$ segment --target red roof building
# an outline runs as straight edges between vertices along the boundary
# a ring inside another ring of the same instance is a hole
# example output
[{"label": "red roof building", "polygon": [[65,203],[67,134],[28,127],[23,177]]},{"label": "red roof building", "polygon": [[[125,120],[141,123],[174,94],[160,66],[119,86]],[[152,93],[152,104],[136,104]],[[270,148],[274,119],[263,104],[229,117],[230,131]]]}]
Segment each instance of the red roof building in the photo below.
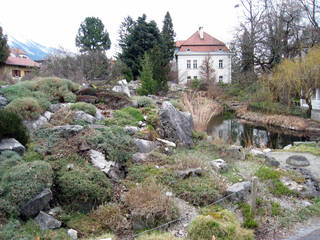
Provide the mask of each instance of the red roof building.
[{"label": "red roof building", "polygon": [[226,45],[221,41],[213,37],[209,34],[203,31],[201,26],[198,31],[197,31],[186,40],[182,41],[177,41],[176,44],[175,60],[178,73],[179,82],[185,83],[189,80],[196,78],[201,78],[199,68],[205,59],[205,58],[210,57],[212,63],[212,67],[215,69],[216,79],[221,82],[227,83],[231,83],[231,60],[232,54]]}]

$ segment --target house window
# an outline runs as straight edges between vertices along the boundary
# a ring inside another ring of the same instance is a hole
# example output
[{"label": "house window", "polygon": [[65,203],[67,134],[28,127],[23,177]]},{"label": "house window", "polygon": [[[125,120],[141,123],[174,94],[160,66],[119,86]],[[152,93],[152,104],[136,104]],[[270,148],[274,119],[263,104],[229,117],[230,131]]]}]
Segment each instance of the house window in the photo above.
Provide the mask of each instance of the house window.
[{"label": "house window", "polygon": [[191,67],[191,60],[187,60],[187,68],[190,69]]},{"label": "house window", "polygon": [[21,77],[21,71],[19,70],[12,70],[12,76],[15,77]]},{"label": "house window", "polygon": [[223,60],[219,60],[219,69],[222,69],[223,67]]},{"label": "house window", "polygon": [[223,81],[223,76],[219,76],[219,82],[222,83]]},{"label": "house window", "polygon": [[193,60],[193,68],[196,69],[197,69],[197,60]]},{"label": "house window", "polygon": [[194,79],[197,79],[197,76],[194,76]]},{"label": "house window", "polygon": [[24,75],[27,75],[31,73],[31,71],[24,71]]}]

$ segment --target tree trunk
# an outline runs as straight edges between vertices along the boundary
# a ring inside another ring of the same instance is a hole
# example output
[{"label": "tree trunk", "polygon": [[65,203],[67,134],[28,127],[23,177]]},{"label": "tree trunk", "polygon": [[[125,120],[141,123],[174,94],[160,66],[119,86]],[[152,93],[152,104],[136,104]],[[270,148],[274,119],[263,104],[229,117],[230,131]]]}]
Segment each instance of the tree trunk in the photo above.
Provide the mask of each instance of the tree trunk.
[{"label": "tree trunk", "polygon": [[305,99],[308,106],[307,116],[310,118],[311,116],[312,107],[311,98],[307,98]]}]

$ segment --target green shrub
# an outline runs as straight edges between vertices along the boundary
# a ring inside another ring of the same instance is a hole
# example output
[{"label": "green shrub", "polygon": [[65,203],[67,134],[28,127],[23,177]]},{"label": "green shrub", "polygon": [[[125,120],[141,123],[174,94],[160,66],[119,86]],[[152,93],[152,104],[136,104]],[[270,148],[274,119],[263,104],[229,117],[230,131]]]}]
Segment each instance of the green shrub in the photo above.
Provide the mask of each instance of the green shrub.
[{"label": "green shrub", "polygon": [[134,142],[130,135],[129,135],[121,128],[114,126],[113,126],[103,129],[96,130],[94,134],[87,139],[87,142],[95,148],[99,148],[105,151],[105,154],[108,160],[113,161],[120,163],[126,163],[132,156],[136,149],[135,143]]},{"label": "green shrub", "polygon": [[71,110],[76,111],[82,111],[89,114],[93,116],[95,116],[96,112],[96,107],[93,105],[89,103],[81,102],[77,102],[79,103],[75,103],[71,105]]},{"label": "green shrub", "polygon": [[188,235],[191,240],[212,240],[213,236],[217,239],[222,240],[253,240],[255,235],[249,230],[242,229],[239,224],[235,217],[227,210],[223,210],[219,212],[210,213],[206,216],[201,215],[195,218],[191,223],[188,228]]},{"label": "green shrub", "polygon": [[121,109],[114,112],[113,116],[113,120],[109,120],[109,119],[105,121],[105,125],[113,125],[124,126],[129,125],[134,126],[138,126],[139,121],[140,121],[144,120],[142,112],[138,109],[136,109],[132,107],[127,107],[122,109]]},{"label": "green shrub", "polygon": [[12,112],[18,115],[23,119],[30,120],[34,120],[38,118],[42,112],[42,110],[39,104],[35,98],[27,97],[23,98],[19,98],[14,100],[8,104],[5,108],[6,111]]},{"label": "green shrub", "polygon": [[4,110],[0,110],[0,130],[1,128],[0,135],[0,139],[5,138],[14,138],[20,142],[21,144],[26,145],[29,140],[29,134],[27,128],[23,125],[22,120],[20,116],[14,113]]},{"label": "green shrub", "polygon": [[137,101],[138,105],[139,108],[144,107],[150,107],[154,106],[155,103],[154,102],[152,98],[145,96],[139,96],[141,97],[137,97]]},{"label": "green shrub", "polygon": [[154,128],[156,129],[159,125],[160,121],[158,114],[154,112],[149,112],[147,116],[146,122]]},{"label": "green shrub", "polygon": [[190,83],[191,88],[194,89],[199,89],[201,83],[200,79],[196,78],[194,79],[192,79]]},{"label": "green shrub", "polygon": [[12,85],[8,87],[4,88],[1,88],[1,91],[3,95],[7,98],[9,102],[13,101],[14,99],[28,97],[32,97],[32,92],[27,86],[25,83],[17,83],[19,84]]},{"label": "green shrub", "polygon": [[11,168],[7,171],[5,173],[2,178],[2,184],[4,191],[4,198],[10,202],[12,206],[16,206],[22,202],[30,199],[39,193],[45,188],[49,188],[52,184],[53,172],[50,165],[43,161],[35,161],[31,162],[23,163]]},{"label": "green shrub", "polygon": [[79,85],[69,80],[57,78],[52,78],[48,77],[50,78],[39,78],[35,80],[35,89],[36,91],[40,91],[47,95],[51,103],[52,102],[75,102],[76,98],[76,94],[72,93],[79,89]]},{"label": "green shrub", "polygon": [[108,202],[110,200],[112,193],[112,186],[110,182],[106,177],[104,173],[90,166],[87,166],[83,168],[76,168],[70,171],[66,171],[62,170],[58,173],[57,186],[60,192],[58,198],[61,204],[67,205],[72,210],[77,210],[85,212],[90,211],[94,207],[104,202]]},{"label": "green shrub", "polygon": [[19,164],[23,162],[23,158],[17,153],[13,151],[5,150],[7,151],[3,151],[0,155],[0,181],[1,181],[3,174],[12,167]]}]

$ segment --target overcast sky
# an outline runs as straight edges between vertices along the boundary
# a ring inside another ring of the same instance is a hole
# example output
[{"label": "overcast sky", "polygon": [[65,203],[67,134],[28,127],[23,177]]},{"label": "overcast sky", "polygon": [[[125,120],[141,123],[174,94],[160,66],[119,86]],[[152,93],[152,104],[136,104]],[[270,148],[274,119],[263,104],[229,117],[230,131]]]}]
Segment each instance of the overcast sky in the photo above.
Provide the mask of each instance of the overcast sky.
[{"label": "overcast sky", "polygon": [[50,47],[62,47],[71,51],[76,52],[75,39],[80,23],[87,17],[92,16],[100,18],[109,34],[112,44],[111,48],[108,52],[109,56],[114,54],[117,50],[117,43],[119,27],[124,18],[129,15],[135,19],[145,13],[148,21],[155,20],[160,30],[162,29],[163,21],[166,12],[169,11],[171,15],[176,36],[176,40],[185,40],[195,32],[199,26],[204,26],[204,31],[218,39],[227,43],[232,39],[233,32],[238,23],[237,19],[241,9],[233,7],[240,1],[236,0],[195,0],[191,1],[173,0],[114,0],[110,1],[106,0],[12,0],[1,2],[0,17],[0,26],[2,26],[5,34],[16,36],[18,40],[24,38],[30,39]]}]

